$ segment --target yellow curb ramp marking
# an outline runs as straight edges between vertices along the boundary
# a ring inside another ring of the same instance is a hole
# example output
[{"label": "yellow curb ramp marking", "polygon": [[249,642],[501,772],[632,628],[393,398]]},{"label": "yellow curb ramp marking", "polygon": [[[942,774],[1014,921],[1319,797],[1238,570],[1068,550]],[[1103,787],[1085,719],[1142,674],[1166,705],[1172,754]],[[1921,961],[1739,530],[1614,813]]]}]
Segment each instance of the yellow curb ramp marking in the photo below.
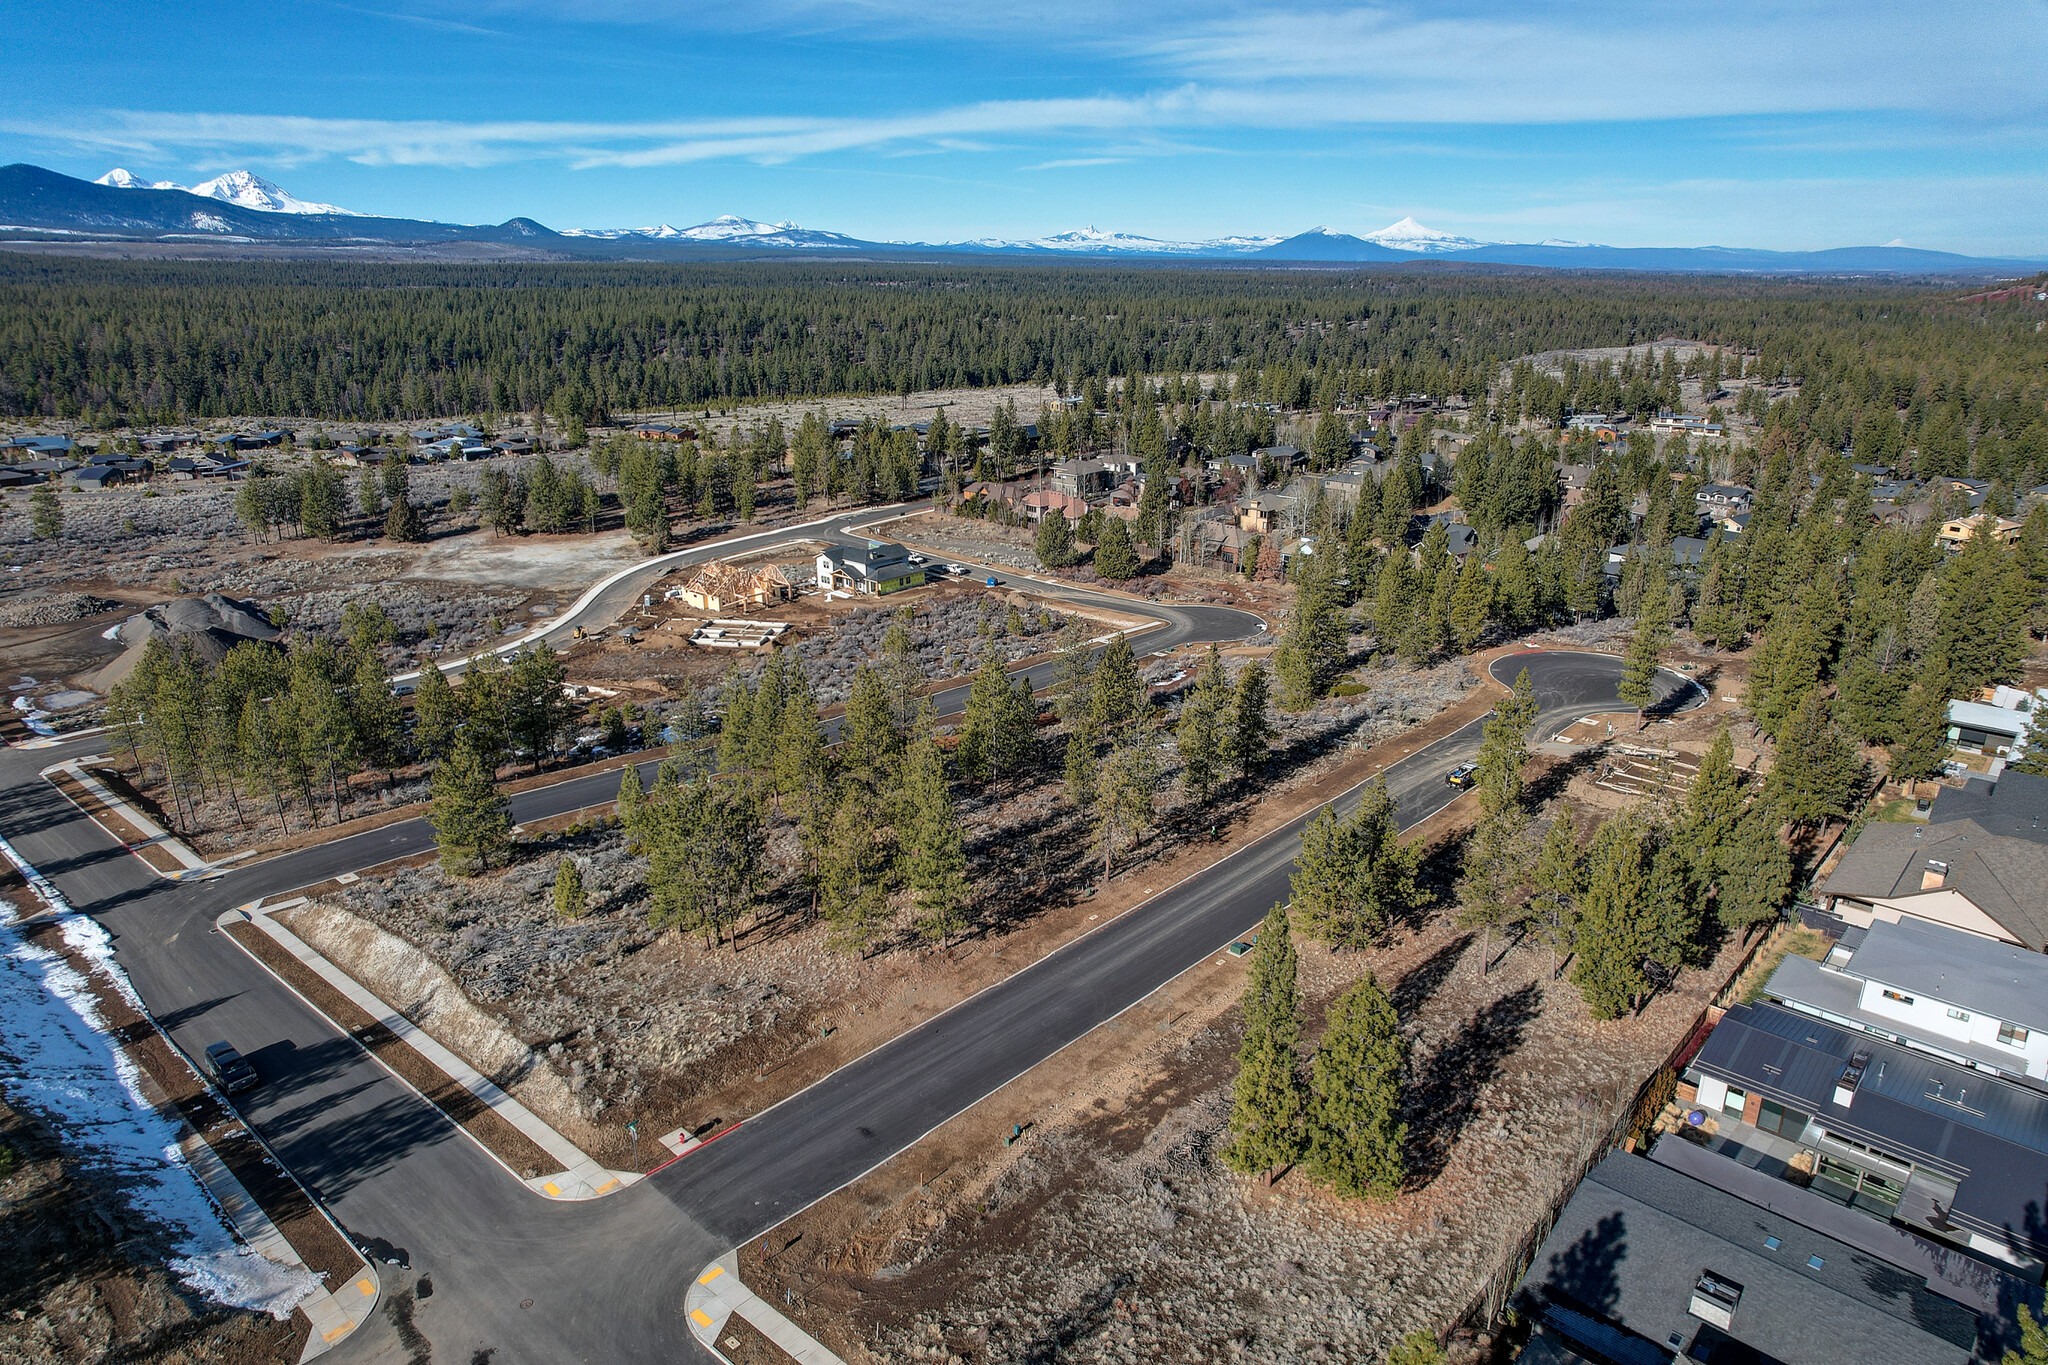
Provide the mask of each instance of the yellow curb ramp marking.
[{"label": "yellow curb ramp marking", "polygon": [[701,1309],[693,1308],[690,1312],[690,1316],[701,1327],[708,1329],[713,1326],[713,1319]]},{"label": "yellow curb ramp marking", "polygon": [[346,1323],[323,1334],[323,1340],[331,1343],[353,1331],[355,1324],[351,1323]]},{"label": "yellow curb ramp marking", "polygon": [[558,1185],[551,1181],[543,1184],[543,1189],[552,1197],[560,1197],[562,1192]]},{"label": "yellow curb ramp marking", "polygon": [[698,1284],[708,1284],[725,1273],[722,1266],[714,1264],[702,1275],[698,1279]]},{"label": "yellow curb ramp marking", "polygon": [[618,1180],[615,1178],[606,1181],[603,1185],[599,1186],[594,1193],[600,1195],[604,1194],[619,1184]]},{"label": "yellow curb ramp marking", "polygon": [[368,1278],[358,1279],[355,1286],[362,1295],[366,1297],[374,1296],[377,1292],[376,1284]]}]

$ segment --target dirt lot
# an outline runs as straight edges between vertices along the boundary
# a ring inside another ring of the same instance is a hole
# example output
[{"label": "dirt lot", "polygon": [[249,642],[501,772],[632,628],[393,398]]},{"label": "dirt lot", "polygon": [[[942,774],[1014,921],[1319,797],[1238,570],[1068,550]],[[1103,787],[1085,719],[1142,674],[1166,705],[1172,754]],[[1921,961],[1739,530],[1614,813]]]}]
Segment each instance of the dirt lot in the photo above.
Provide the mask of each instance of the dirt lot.
[{"label": "dirt lot", "polygon": [[220,1309],[195,1300],[165,1271],[148,1229],[128,1214],[118,1190],[103,1188],[60,1148],[47,1125],[0,1102],[0,1358],[14,1365],[76,1365],[80,1361],[115,1360],[142,1365],[191,1365],[216,1361],[234,1365],[283,1365],[296,1360],[304,1338],[303,1316],[282,1323],[260,1313]]},{"label": "dirt lot", "polygon": [[[1313,1036],[1326,1003],[1368,969],[1390,985],[1411,1041],[1409,1189],[1385,1207],[1349,1203],[1317,1190],[1295,1171],[1269,1189],[1220,1165],[1238,1034],[1239,960],[1215,959],[932,1135],[865,1179],[782,1225],[741,1259],[747,1282],[851,1361],[915,1359],[1154,1361],[1341,1361],[1373,1359],[1415,1328],[1440,1329],[1462,1314],[1656,1064],[1682,1039],[1741,950],[1733,945],[1634,1020],[1595,1024],[1569,981],[1550,982],[1547,953],[1518,949],[1480,978],[1477,942],[1441,916],[1371,953],[1334,955],[1306,945],[1301,976]],[[1014,1122],[1030,1125],[1015,1147],[1001,1144]]]},{"label": "dirt lot", "polygon": [[743,433],[766,424],[770,419],[780,420],[786,432],[793,432],[807,412],[821,412],[827,420],[861,421],[873,415],[887,425],[926,423],[942,407],[950,423],[969,426],[987,426],[996,408],[1013,401],[1020,422],[1034,422],[1041,406],[1057,406],[1060,398],[1053,388],[1025,384],[992,388],[921,390],[908,396],[886,395],[750,403],[739,407],[680,410],[636,414],[633,420],[672,423],[714,433],[723,444],[736,432]]}]

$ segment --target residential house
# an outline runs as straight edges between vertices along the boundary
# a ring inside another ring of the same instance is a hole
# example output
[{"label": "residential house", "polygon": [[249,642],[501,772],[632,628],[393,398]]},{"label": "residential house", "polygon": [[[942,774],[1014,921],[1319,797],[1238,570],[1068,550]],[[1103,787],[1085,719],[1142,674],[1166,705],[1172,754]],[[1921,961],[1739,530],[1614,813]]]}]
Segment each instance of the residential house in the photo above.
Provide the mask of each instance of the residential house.
[{"label": "residential house", "polygon": [[1945,522],[1936,534],[1952,550],[1958,549],[1973,536],[1981,531],[1994,536],[2003,544],[2010,545],[2018,541],[2023,524],[2016,520],[1997,516],[1987,511],[1976,515]]},{"label": "residential house", "polygon": [[1874,481],[1871,487],[1871,496],[1874,503],[1904,504],[1917,500],[1924,487],[1921,481],[1914,479],[1895,479],[1887,478]]},{"label": "residential house", "polygon": [[1764,994],[1791,1009],[1816,1016],[1846,1029],[1864,1030],[1905,1046],[2010,1079],[2048,1082],[2048,956],[1939,924],[1907,919],[1896,922],[1876,921],[1866,929],[1845,935],[1821,961],[1790,955],[1767,982]]},{"label": "residential house", "polygon": [[1991,481],[1957,477],[1936,477],[1930,481],[1930,486],[1943,491],[1962,494],[1967,500],[1972,511],[1982,508],[1993,487]]},{"label": "residential house", "polygon": [[680,596],[692,608],[714,614],[793,600],[797,590],[782,567],[775,565],[746,567],[714,562],[701,568],[682,589]]},{"label": "residential house", "polygon": [[0,466],[0,490],[32,486],[44,481],[42,475],[32,471],[15,467]]},{"label": "residential house", "polygon": [[1051,487],[1054,492],[1069,496],[1090,499],[1106,495],[1116,483],[1121,472],[1117,464],[1104,459],[1074,458],[1056,463],[1051,470]]},{"label": "residential house", "polygon": [[71,454],[75,445],[69,435],[34,435],[13,438],[0,442],[0,457],[10,461],[26,459],[61,459]]},{"label": "residential house", "polygon": [[90,465],[75,469],[67,476],[70,483],[80,491],[99,491],[126,481],[126,471],[114,465]]},{"label": "residential house", "polygon": [[1700,416],[1670,416],[1653,418],[1649,421],[1649,428],[1653,435],[1669,437],[1680,436],[1715,439],[1722,435],[1723,427]]},{"label": "residential house", "polygon": [[976,480],[965,484],[961,489],[958,500],[963,505],[973,505],[984,511],[998,506],[1022,510],[1027,486],[1019,482],[1003,482]]},{"label": "residential house", "polygon": [[1256,449],[1252,454],[1257,459],[1270,462],[1276,471],[1282,474],[1294,472],[1305,464],[1306,456],[1299,448],[1285,444]]},{"label": "residential house", "polygon": [[1070,523],[1078,523],[1089,511],[1087,502],[1079,496],[1047,490],[1035,490],[1024,495],[1022,502],[1027,515],[1033,523],[1041,522],[1045,516],[1057,512]]},{"label": "residential house", "polygon": [[1586,1174],[1532,1258],[1513,1305],[1532,1325],[1532,1338],[1518,1359],[1525,1365],[1668,1365],[1672,1360],[1817,1365],[1968,1365],[1978,1342],[1979,1316],[1973,1306],[1942,1296],[1923,1273],[1903,1273],[1868,1251],[1865,1237],[1843,1241],[1777,1212],[1778,1204],[1758,1205],[1660,1160],[1616,1151]]},{"label": "residential house", "polygon": [[1242,569],[1244,553],[1256,536],[1222,515],[1194,517],[1182,525],[1183,556],[1198,568]]},{"label": "residential house", "polygon": [[1823,909],[1807,921],[1839,937],[1845,926],[1865,928],[1877,921],[1924,920],[2022,946],[2037,952],[2048,951],[2048,903],[2039,890],[2048,884],[2048,778],[2006,770],[1996,782],[1971,775],[1960,788],[1940,787],[1924,823],[1869,822],[1818,890]]},{"label": "residential house", "polygon": [[817,556],[817,581],[823,587],[878,595],[923,585],[925,578],[923,567],[909,563],[908,552],[900,543],[869,541],[861,546],[833,546]]},{"label": "residential house", "polygon": [[424,446],[432,443],[446,440],[452,437],[479,441],[484,438],[484,431],[466,423],[450,423],[433,427],[410,431],[407,436],[416,444]]},{"label": "residential house", "polygon": [[1751,512],[1754,494],[1750,488],[1737,485],[1705,484],[1694,495],[1699,512],[1711,518],[1717,518],[1737,513]]},{"label": "residential house", "polygon": [[[1670,556],[1672,568],[1695,572],[1703,566],[1712,541],[1704,538],[1691,536],[1675,536],[1664,550]],[[1651,552],[1649,547],[1639,543],[1609,546],[1602,571],[1609,577],[1619,577],[1628,559]]]},{"label": "residential house", "polygon": [[1890,466],[1872,463],[1852,463],[1849,468],[1854,472],[1870,478],[1875,481],[1885,480],[1891,478],[1894,471]]},{"label": "residential house", "polygon": [[1295,507],[1296,499],[1288,495],[1268,493],[1240,499],[1238,522],[1241,528],[1253,534],[1263,535],[1270,534],[1283,517]]},{"label": "residential house", "polygon": [[686,441],[696,439],[697,431],[689,427],[649,422],[634,425],[628,429],[628,434],[640,440]]},{"label": "residential house", "polygon": [[421,443],[415,448],[420,459],[428,461],[469,461],[491,458],[499,453],[496,446],[476,438],[452,435],[432,442]]},{"label": "residential house", "polygon": [[1843,1027],[1809,1012],[1762,1003],[1736,1005],[1720,1020],[1685,1074],[1693,1089],[1693,1112],[1714,1120],[1722,1154],[1779,1173],[1794,1171],[1806,1178],[1809,1192],[1935,1243],[1965,1250],[2039,1284],[2048,1246],[2048,1226],[2042,1219],[2043,1192],[2048,1190],[2048,1093],[1889,1039],[1861,1026]]},{"label": "residential house", "polygon": [[232,434],[221,438],[218,443],[223,450],[234,451],[274,448],[293,438],[294,433],[289,429],[272,429],[252,434],[246,433]]},{"label": "residential house", "polygon": [[2048,688],[2041,694],[2030,694],[2020,689],[2002,685],[1988,690],[1988,695],[1973,699],[1951,699],[1948,705],[1949,739],[1956,747],[1996,755],[2017,754],[2026,746],[2035,707],[2048,699]]}]

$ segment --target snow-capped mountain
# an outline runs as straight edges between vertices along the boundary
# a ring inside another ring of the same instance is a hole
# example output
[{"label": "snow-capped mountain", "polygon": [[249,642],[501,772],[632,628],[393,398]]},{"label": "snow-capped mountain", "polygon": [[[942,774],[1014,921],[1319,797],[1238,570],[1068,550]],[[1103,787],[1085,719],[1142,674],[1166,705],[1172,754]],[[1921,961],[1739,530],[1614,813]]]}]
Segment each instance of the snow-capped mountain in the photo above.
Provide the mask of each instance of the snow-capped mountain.
[{"label": "snow-capped mountain", "polygon": [[1493,244],[1476,239],[1455,235],[1425,226],[1410,215],[1399,221],[1375,232],[1361,235],[1363,239],[1397,251],[1430,254],[1475,250]]},{"label": "snow-capped mountain", "polygon": [[329,204],[300,200],[282,188],[246,170],[236,170],[189,187],[170,181],[147,182],[123,168],[114,168],[93,183],[124,189],[178,190],[261,212],[314,215],[365,216],[355,211]]},{"label": "snow-capped mountain", "polygon": [[1090,226],[1044,237],[1025,239],[984,238],[950,245],[1000,251],[1040,251],[1073,254],[1119,254],[1220,255],[1248,253],[1269,247],[1284,239],[1276,236],[1236,236],[1199,241],[1176,241],[1150,238],[1142,235],[1103,230]]},{"label": "snow-capped mountain", "polygon": [[564,229],[562,235],[612,240],[635,238],[681,242],[713,243],[739,246],[798,249],[845,248],[868,245],[843,234],[802,228],[792,222],[766,223],[733,215],[722,215],[707,222],[680,229],[665,223],[653,227],[614,229],[602,228]]},{"label": "snow-capped mountain", "polygon": [[137,177],[124,168],[116,167],[97,179],[92,183],[123,189],[185,190],[184,186],[168,181],[149,182]]}]

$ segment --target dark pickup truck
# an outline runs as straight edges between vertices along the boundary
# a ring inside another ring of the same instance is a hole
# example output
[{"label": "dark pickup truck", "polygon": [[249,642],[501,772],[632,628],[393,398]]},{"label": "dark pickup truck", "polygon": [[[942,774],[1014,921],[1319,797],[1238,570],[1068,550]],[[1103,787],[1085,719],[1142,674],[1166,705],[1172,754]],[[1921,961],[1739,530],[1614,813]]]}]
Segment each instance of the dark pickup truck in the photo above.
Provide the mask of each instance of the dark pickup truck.
[{"label": "dark pickup truck", "polygon": [[228,1094],[240,1093],[256,1086],[260,1080],[253,1066],[227,1041],[218,1041],[207,1046],[203,1052],[202,1065],[209,1076],[222,1091]]}]

